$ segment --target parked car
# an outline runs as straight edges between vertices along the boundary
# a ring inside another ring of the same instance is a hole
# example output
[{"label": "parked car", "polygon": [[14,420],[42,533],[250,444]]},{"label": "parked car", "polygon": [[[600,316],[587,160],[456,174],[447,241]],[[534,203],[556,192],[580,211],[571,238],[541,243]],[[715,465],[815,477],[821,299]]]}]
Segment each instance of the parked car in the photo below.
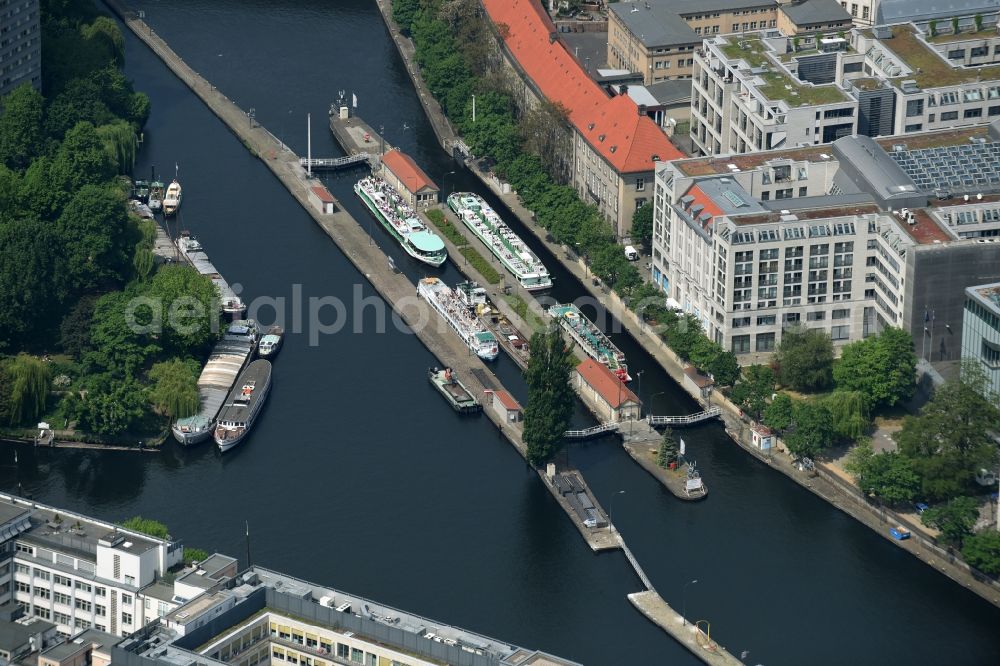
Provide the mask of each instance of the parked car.
[{"label": "parked car", "polygon": [[917,502],[914,506],[915,509],[918,514],[922,514],[930,507],[925,503],[921,502]]}]

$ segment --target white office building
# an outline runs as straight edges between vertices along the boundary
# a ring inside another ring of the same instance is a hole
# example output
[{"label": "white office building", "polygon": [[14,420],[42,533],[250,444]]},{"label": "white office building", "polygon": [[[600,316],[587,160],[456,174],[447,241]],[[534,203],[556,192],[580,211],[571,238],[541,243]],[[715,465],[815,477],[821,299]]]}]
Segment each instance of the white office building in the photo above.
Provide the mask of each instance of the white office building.
[{"label": "white office building", "polygon": [[[150,537],[106,522],[6,495],[0,495],[0,552],[7,553],[7,559],[0,567],[0,605],[13,600],[29,615],[54,623],[61,634],[68,636],[81,630],[92,628],[118,636],[126,635],[211,588],[236,570],[235,559],[214,555],[199,567],[183,570],[183,547],[181,542]],[[168,572],[178,575],[169,585],[162,580]]]},{"label": "white office building", "polygon": [[[987,274],[1000,279],[1000,146],[1000,128],[914,137],[901,144],[890,138],[881,144],[867,137],[845,137],[828,146],[725,157],[676,161],[658,168],[655,179],[652,278],[666,294],[667,304],[698,316],[707,335],[735,353],[743,364],[765,362],[789,326],[803,326],[827,331],[836,347],[869,336],[885,326],[899,326],[915,334],[918,354],[935,361],[958,358],[962,325],[961,298],[966,286]],[[924,318],[932,316],[938,324],[938,336],[929,343],[922,339]]]}]

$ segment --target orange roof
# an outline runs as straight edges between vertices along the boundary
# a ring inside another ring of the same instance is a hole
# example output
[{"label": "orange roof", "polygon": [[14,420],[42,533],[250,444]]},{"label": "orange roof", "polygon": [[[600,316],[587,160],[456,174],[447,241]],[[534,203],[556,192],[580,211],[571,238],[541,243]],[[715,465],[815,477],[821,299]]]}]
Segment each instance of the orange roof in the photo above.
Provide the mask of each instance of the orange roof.
[{"label": "orange roof", "polygon": [[537,0],[482,0],[484,7],[504,38],[505,44],[521,68],[548,100],[565,108],[570,121],[591,146],[620,172],[629,173],[654,170],[654,157],[663,161],[683,158],[682,154],[651,119],[639,113],[637,104],[628,95],[609,97],[590,77],[559,39],[550,40],[550,35],[556,35],[556,28]]},{"label": "orange roof", "polygon": [[335,203],[335,199],[325,187],[319,186],[315,186],[310,189],[323,203]]},{"label": "orange roof", "polygon": [[412,158],[396,149],[392,149],[381,157],[386,167],[403,183],[406,188],[415,193],[425,188],[440,189],[415,162]]},{"label": "orange roof", "polygon": [[519,410],[522,408],[517,401],[507,392],[503,390],[498,390],[494,392],[496,397],[507,410]]},{"label": "orange roof", "polygon": [[694,185],[688,189],[687,194],[695,198],[690,207],[700,204],[703,208],[703,213],[708,213],[714,217],[725,214],[706,193],[698,185]]},{"label": "orange roof", "polygon": [[588,357],[576,367],[576,371],[586,383],[596,390],[602,399],[616,409],[628,402],[639,404],[639,398],[604,365]]}]

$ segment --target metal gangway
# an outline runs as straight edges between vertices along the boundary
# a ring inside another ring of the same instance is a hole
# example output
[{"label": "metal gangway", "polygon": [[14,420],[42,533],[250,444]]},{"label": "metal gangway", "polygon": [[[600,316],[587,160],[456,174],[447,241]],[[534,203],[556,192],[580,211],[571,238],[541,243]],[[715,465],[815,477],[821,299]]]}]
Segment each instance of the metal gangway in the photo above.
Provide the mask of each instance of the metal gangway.
[{"label": "metal gangway", "polygon": [[379,158],[375,155],[367,153],[359,153],[338,158],[299,158],[300,165],[304,168],[311,168],[311,170],[334,170],[354,165],[363,162],[367,162],[373,166],[378,162]]},{"label": "metal gangway", "polygon": [[649,425],[654,426],[685,426],[701,422],[721,415],[721,408],[715,406],[704,411],[689,415],[671,416],[665,416],[647,415],[646,420]]},{"label": "metal gangway", "polygon": [[601,424],[582,430],[568,430],[563,433],[563,437],[571,439],[584,439],[597,436],[604,433],[618,431],[620,424],[617,422],[610,422]]}]

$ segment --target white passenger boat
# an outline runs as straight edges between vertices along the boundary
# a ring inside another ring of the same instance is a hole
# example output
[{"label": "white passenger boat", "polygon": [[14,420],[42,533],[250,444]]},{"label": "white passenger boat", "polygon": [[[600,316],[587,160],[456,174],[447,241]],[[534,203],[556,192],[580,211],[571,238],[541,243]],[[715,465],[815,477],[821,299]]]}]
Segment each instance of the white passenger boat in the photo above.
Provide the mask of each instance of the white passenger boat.
[{"label": "white passenger boat", "polygon": [[543,264],[518,235],[513,232],[496,212],[477,194],[466,192],[457,192],[448,196],[447,203],[466,227],[473,232],[514,276],[527,291],[538,291],[550,288],[552,284],[551,277]]},{"label": "white passenger boat", "polygon": [[447,258],[447,251],[441,238],[423,224],[417,215],[391,186],[379,177],[369,176],[356,183],[354,187],[356,193],[380,222],[393,236],[410,256],[424,263],[437,267],[441,266]]},{"label": "white passenger boat", "polygon": [[499,350],[498,343],[494,335],[483,326],[472,311],[472,307],[454,290],[435,277],[429,277],[420,280],[418,284],[418,294],[429,302],[459,336],[467,346],[483,360],[492,361],[497,357]]}]

